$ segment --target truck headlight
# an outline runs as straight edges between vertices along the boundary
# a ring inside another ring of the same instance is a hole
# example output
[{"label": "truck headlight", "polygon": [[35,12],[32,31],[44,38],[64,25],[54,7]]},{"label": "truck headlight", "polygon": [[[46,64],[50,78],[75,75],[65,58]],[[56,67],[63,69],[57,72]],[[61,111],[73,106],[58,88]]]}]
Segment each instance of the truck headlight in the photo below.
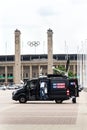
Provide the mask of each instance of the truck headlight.
[{"label": "truck headlight", "polygon": [[14,95],[18,92],[16,91],[14,91],[13,90],[12,95]]}]

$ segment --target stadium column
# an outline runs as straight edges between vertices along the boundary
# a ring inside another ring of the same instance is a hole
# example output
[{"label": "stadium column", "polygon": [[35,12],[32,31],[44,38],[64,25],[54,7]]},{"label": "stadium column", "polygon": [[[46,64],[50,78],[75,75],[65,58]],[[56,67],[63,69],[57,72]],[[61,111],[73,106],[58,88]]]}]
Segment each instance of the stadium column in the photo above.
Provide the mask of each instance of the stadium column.
[{"label": "stadium column", "polygon": [[38,73],[40,77],[40,64],[38,67]]},{"label": "stadium column", "polygon": [[21,79],[23,82],[23,65],[21,65]]},{"label": "stadium column", "polygon": [[73,66],[73,71],[74,75],[76,71],[75,68],[76,70],[75,65],[75,63]]},{"label": "stadium column", "polygon": [[7,84],[7,66],[5,66],[5,81]]},{"label": "stadium column", "polygon": [[30,76],[29,76],[31,80],[32,78],[32,65],[30,65]]},{"label": "stadium column", "polygon": [[20,36],[21,32],[20,31],[16,29],[15,32],[15,65],[14,78],[14,83],[19,84],[21,80],[21,67],[20,54]]},{"label": "stadium column", "polygon": [[50,28],[48,31],[47,29],[47,38],[48,52],[48,74],[53,74],[53,68],[52,70],[53,62],[53,32]]}]

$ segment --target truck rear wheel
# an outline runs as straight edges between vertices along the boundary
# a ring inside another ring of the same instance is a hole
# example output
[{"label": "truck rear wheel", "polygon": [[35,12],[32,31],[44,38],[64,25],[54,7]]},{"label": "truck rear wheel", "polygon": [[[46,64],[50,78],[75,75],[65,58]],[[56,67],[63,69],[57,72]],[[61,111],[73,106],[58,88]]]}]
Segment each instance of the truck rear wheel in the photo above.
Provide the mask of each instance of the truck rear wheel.
[{"label": "truck rear wheel", "polygon": [[62,100],[55,100],[56,103],[62,103]]},{"label": "truck rear wheel", "polygon": [[26,101],[27,101],[25,96],[20,96],[19,98],[19,102],[22,103],[26,103]]},{"label": "truck rear wheel", "polygon": [[76,103],[76,97],[75,97],[73,98],[72,99],[72,103]]}]

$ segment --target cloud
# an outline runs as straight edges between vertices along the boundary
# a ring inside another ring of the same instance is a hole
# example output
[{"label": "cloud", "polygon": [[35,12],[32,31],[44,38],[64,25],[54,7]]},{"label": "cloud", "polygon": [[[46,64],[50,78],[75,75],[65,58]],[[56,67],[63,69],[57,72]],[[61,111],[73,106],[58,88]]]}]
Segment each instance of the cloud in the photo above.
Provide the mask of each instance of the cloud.
[{"label": "cloud", "polygon": [[40,9],[38,11],[39,15],[43,17],[52,16],[56,15],[57,14],[57,10],[56,12],[55,9],[49,6],[43,6],[45,7],[40,7]]},{"label": "cloud", "polygon": [[87,0],[71,0],[72,2],[72,4],[77,5],[82,5],[86,3],[87,3]]},{"label": "cloud", "polygon": [[[4,0],[1,2],[0,0],[0,37],[0,42],[4,44],[5,44],[6,40],[8,45],[9,43],[10,48],[12,48],[14,43],[14,31],[17,27],[21,32],[21,37],[23,41],[24,45],[23,53],[29,52],[30,53],[31,49],[30,50],[28,49],[26,44],[28,40],[39,40],[41,44],[40,45],[39,47],[43,48],[42,46],[44,40],[46,45],[47,43],[47,29],[51,28],[53,31],[53,39],[54,49],[54,53],[64,53],[64,43],[66,39],[66,41],[68,45],[69,50],[73,52],[75,52],[77,51],[73,48],[79,44],[80,46],[80,41],[86,39],[87,35],[87,25],[86,27],[87,21],[86,13],[87,11],[87,0],[43,0],[45,1],[39,0],[7,0],[9,1]],[[40,48],[38,53],[42,52]],[[71,49],[71,44],[74,44],[74,47],[73,45]],[[0,48],[2,50],[4,48]]]}]

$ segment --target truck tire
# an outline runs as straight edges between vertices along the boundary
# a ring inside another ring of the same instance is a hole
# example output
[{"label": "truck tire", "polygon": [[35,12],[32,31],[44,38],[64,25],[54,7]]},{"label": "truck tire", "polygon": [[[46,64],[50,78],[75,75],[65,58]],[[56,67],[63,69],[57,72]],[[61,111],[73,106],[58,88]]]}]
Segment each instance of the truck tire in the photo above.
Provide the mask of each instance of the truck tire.
[{"label": "truck tire", "polygon": [[55,100],[56,103],[62,103],[62,100]]},{"label": "truck tire", "polygon": [[20,96],[19,98],[19,102],[22,103],[26,103],[26,101],[27,101],[25,96]]},{"label": "truck tire", "polygon": [[72,103],[76,103],[76,97],[75,97],[73,98],[72,99]]}]

